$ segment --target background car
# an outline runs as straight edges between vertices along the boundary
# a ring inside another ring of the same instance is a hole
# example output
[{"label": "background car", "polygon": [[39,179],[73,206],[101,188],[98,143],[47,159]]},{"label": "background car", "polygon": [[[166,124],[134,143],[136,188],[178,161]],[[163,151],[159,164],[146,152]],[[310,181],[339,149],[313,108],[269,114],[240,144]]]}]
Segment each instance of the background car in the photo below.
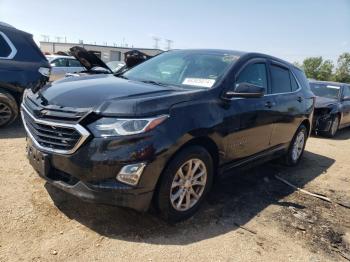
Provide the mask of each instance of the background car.
[{"label": "background car", "polygon": [[336,133],[339,129],[344,128],[350,126],[350,85],[341,83],[334,82],[330,82],[318,81],[310,80],[310,87],[316,98],[315,110],[314,111],[313,128],[316,133],[330,137],[334,137]]},{"label": "background car", "polygon": [[27,87],[36,90],[43,86],[48,80],[50,70],[50,66],[42,53],[33,40],[32,35],[23,31],[17,29],[5,23],[0,22],[0,127],[7,125],[14,121],[17,118],[19,105],[22,99],[23,92]]},{"label": "background car", "polygon": [[79,61],[72,56],[52,55],[47,55],[46,57],[50,64],[51,68],[51,70],[50,81],[54,81],[64,77],[68,73],[78,73],[86,69],[81,65]]}]

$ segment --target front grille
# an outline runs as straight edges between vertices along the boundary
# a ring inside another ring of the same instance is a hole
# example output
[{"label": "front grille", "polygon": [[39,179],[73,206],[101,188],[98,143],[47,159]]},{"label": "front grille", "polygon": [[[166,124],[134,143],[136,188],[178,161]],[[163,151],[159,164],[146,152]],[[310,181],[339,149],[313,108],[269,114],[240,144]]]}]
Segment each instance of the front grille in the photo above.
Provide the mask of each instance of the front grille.
[{"label": "front grille", "polygon": [[33,116],[23,105],[22,108],[22,117],[26,130],[37,146],[42,149],[49,151],[58,153],[67,154],[74,153],[79,147],[87,138],[89,134],[84,128],[77,124],[67,124],[59,123],[38,119]]}]

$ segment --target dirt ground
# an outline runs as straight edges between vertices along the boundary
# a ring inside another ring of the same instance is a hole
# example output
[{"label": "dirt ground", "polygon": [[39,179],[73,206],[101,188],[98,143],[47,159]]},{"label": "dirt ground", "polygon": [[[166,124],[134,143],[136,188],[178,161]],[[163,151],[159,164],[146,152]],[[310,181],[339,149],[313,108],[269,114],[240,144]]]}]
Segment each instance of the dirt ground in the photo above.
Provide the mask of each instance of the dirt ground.
[{"label": "dirt ground", "polygon": [[[196,216],[185,222],[172,226],[167,225],[151,214],[140,214],[131,210],[107,206],[100,206],[83,202],[46,184],[32,169],[25,158],[25,137],[22,124],[18,122],[0,132],[0,261],[89,261],[93,260],[110,261],[185,261],[320,261],[348,261],[350,257],[350,209],[344,206],[350,206],[350,129],[341,131],[335,139],[326,139],[313,137],[309,139],[304,157],[299,166],[295,168],[287,168],[275,162],[236,174],[222,180],[216,184],[208,199]],[[324,195],[341,204],[330,203],[296,191],[287,185],[276,179],[275,174],[306,190]]]}]

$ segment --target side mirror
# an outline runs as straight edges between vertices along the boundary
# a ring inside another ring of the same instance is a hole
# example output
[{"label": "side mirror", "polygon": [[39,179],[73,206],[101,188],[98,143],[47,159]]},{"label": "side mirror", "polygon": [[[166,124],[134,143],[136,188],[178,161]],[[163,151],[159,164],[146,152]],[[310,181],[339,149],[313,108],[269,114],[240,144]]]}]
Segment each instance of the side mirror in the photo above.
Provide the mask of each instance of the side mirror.
[{"label": "side mirror", "polygon": [[264,88],[260,86],[245,82],[235,85],[237,86],[236,87],[234,91],[228,91],[225,93],[225,97],[228,98],[238,97],[251,98],[258,98],[264,96],[265,88]]},{"label": "side mirror", "polygon": [[342,100],[343,101],[350,101],[350,96],[344,96]]},{"label": "side mirror", "polygon": [[51,63],[50,65],[51,67],[55,67],[57,65],[55,63]]}]

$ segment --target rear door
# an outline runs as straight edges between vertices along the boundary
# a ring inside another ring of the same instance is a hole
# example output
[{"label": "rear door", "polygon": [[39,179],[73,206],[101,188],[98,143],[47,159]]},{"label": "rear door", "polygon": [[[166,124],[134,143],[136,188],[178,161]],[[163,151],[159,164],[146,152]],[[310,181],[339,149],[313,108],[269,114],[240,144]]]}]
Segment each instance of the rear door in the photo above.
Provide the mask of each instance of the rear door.
[{"label": "rear door", "polygon": [[[238,129],[231,130],[225,139],[226,154],[230,160],[235,160],[254,155],[269,148],[269,141],[271,134],[273,122],[272,121],[271,114],[272,98],[265,96],[260,98],[233,98],[231,101],[231,105],[228,111],[228,115],[224,124],[227,127],[233,126]],[[267,93],[269,80],[268,77],[267,64],[265,59],[252,59],[241,68],[236,75],[235,84],[236,85],[243,82],[246,82],[263,87]],[[230,121],[239,121],[238,125]]]},{"label": "rear door", "polygon": [[350,124],[350,100],[346,99],[345,101],[344,98],[350,98],[350,86],[345,86],[343,87],[342,98],[342,110],[343,116],[341,121],[341,125],[344,126],[346,126]]},{"label": "rear door", "polygon": [[297,81],[294,75],[286,65],[275,61],[270,61],[269,68],[270,68],[271,84],[271,88],[268,96],[273,99],[274,103],[273,112],[274,123],[270,142],[271,146],[276,146],[288,143],[291,141],[302,119],[305,106],[304,105],[304,98],[300,84]]}]

